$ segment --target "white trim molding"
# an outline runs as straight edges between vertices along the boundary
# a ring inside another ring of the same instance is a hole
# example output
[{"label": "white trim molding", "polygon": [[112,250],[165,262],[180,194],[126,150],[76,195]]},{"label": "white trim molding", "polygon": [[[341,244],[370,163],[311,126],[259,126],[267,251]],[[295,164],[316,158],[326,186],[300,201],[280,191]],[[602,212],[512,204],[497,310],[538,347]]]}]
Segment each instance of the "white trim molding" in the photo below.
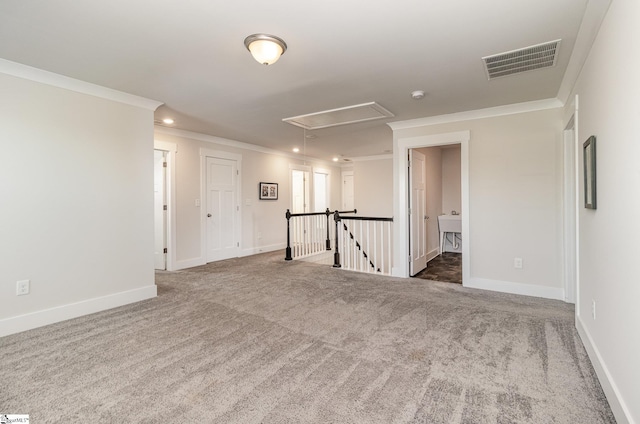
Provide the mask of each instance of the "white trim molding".
[{"label": "white trim molding", "polygon": [[[286,247],[286,243],[279,243],[275,244],[244,249],[241,252],[240,257],[244,257],[262,253],[271,252],[280,250],[284,250]],[[284,252],[283,257],[284,259]]]},{"label": "white trim molding", "polygon": [[402,121],[392,122],[387,123],[394,131],[399,130],[448,123],[457,122],[503,116],[550,109],[561,108],[565,104],[556,98],[541,100],[507,105],[495,107],[461,112]]},{"label": "white trim molding", "polygon": [[597,1],[587,1],[586,7],[571,55],[556,97],[563,103],[567,102],[591,49],[601,25],[611,4],[611,0],[599,0]]},{"label": "white trim molding", "polygon": [[72,91],[97,97],[153,111],[155,111],[163,102],[149,99],[79,80],[58,74],[4,59],[0,59],[0,73]]},{"label": "white trim molding", "polygon": [[611,375],[610,371],[603,360],[601,355],[580,317],[576,317],[576,328],[593,366],[601,386],[605,394],[606,398],[618,424],[630,423],[634,423],[631,413]]},{"label": "white trim molding", "polygon": [[300,161],[306,161],[310,163],[319,163],[325,166],[329,166],[333,167],[340,166],[340,164],[312,157],[305,158],[299,154],[294,154],[252,144],[210,135],[174,128],[168,128],[154,123],[154,131],[158,134],[164,134],[179,137],[189,138],[189,139],[211,143],[223,146],[235,147],[235,148],[258,152],[266,154],[270,154]]},{"label": "white trim molding", "polygon": [[129,304],[153,298],[157,296],[157,287],[156,284],[148,286],[73,303],[59,306],[22,315],[7,318],[0,321],[0,337],[25,331],[74,318],[83,316]]},{"label": "white trim molding", "polygon": [[360,162],[369,161],[382,160],[386,160],[393,159],[393,155],[391,154],[384,154],[382,155],[365,156],[357,157],[352,157],[350,158],[352,162]]},{"label": "white trim molding", "polygon": [[472,288],[521,295],[558,300],[564,300],[564,292],[563,288],[528,284],[472,277],[465,281],[464,287]]},{"label": "white trim molding", "polygon": [[189,268],[205,265],[206,263],[204,256],[194,258],[182,260],[178,260],[174,263],[174,267],[173,271],[176,271]]}]

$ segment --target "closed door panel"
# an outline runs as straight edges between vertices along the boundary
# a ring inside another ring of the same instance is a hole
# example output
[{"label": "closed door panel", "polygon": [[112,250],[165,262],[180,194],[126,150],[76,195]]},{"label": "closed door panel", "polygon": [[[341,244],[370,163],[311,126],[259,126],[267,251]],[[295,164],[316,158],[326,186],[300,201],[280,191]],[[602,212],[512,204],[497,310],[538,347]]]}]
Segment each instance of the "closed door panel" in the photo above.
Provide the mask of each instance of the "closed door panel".
[{"label": "closed door panel", "polygon": [[155,269],[166,270],[166,255],[165,251],[166,247],[166,190],[166,152],[158,150],[154,150],[154,243],[155,241],[154,255]]},{"label": "closed door panel", "polygon": [[230,258],[238,256],[239,246],[236,229],[238,221],[237,188],[237,161],[231,160],[207,157],[207,164],[207,262]]},{"label": "closed door panel", "polygon": [[421,153],[411,149],[410,176],[410,248],[411,255],[410,266],[410,275],[415,275],[427,266],[427,231],[426,222],[427,218],[426,213],[426,175],[425,156]]}]

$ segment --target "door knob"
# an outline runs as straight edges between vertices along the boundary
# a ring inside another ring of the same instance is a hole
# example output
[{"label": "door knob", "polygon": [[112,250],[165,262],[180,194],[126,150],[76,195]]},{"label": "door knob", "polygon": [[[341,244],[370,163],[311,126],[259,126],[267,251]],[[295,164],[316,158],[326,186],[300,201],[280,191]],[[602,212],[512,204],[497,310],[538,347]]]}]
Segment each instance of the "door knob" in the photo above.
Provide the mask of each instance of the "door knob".
[{"label": "door knob", "polygon": [[209,212],[207,215],[207,217],[211,217],[212,216]]}]

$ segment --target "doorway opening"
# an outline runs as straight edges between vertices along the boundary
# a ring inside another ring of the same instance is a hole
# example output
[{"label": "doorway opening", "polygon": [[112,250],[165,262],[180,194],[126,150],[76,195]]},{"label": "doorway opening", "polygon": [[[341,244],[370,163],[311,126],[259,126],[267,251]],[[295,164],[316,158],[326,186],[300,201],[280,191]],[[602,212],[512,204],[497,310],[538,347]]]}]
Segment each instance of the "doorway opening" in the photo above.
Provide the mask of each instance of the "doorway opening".
[{"label": "doorway opening", "polygon": [[355,209],[354,196],[354,171],[342,171],[342,196],[341,207],[343,211],[349,211]]},{"label": "doorway opening", "polygon": [[291,168],[291,212],[295,214],[300,213],[308,213],[310,210],[310,198],[309,175],[310,173],[308,169],[298,168]]},{"label": "doorway opening", "polygon": [[166,163],[167,152],[162,150],[154,150],[154,266],[156,270],[167,270],[166,264],[167,246],[166,239],[167,215],[166,188],[166,173],[167,161]]},{"label": "doorway opening", "polygon": [[[459,169],[460,177],[460,208],[459,212],[460,226],[459,230],[461,242],[462,281],[463,285],[470,281],[470,261],[471,263],[469,228],[469,149],[470,131],[461,131],[457,132],[402,138],[398,138],[394,146],[394,221],[394,233],[399,235],[393,239],[393,248],[394,264],[392,274],[398,277],[410,277],[411,273],[410,265],[412,260],[411,245],[412,230],[411,221],[411,198],[409,166],[411,150],[429,147],[436,147],[445,148],[450,145],[457,145],[460,149]],[[432,228],[437,228],[437,217],[432,217],[428,214],[424,214],[429,217],[428,221],[433,218]],[[435,247],[431,249],[425,249],[425,253],[433,255]],[[437,236],[433,238],[439,238],[439,231],[432,230]],[[443,207],[442,212],[452,214],[448,211]],[[450,242],[456,240],[449,238]],[[413,229],[417,228],[414,223]],[[440,212],[436,210],[436,215]],[[437,250],[439,254],[439,244]]]},{"label": "doorway opening", "polygon": [[412,148],[408,151],[410,156],[408,178],[410,187],[409,194],[409,218],[410,268],[410,275],[418,278],[462,284],[462,248],[461,219],[461,147],[458,143],[449,145]]},{"label": "doorway opening", "polygon": [[166,142],[154,141],[154,268],[160,270],[174,270],[175,256],[175,171],[175,154],[178,148],[175,144]]}]

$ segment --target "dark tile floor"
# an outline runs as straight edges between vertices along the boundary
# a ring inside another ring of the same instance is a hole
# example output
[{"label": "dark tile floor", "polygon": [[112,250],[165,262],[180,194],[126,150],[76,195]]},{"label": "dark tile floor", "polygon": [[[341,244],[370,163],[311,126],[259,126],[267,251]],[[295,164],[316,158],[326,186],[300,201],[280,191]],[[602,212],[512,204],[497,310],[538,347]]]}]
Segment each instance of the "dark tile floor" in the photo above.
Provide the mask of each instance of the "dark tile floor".
[{"label": "dark tile floor", "polygon": [[428,262],[427,268],[426,268],[413,277],[418,278],[432,280],[443,282],[448,282],[462,284],[462,254],[458,253],[446,252]]}]

